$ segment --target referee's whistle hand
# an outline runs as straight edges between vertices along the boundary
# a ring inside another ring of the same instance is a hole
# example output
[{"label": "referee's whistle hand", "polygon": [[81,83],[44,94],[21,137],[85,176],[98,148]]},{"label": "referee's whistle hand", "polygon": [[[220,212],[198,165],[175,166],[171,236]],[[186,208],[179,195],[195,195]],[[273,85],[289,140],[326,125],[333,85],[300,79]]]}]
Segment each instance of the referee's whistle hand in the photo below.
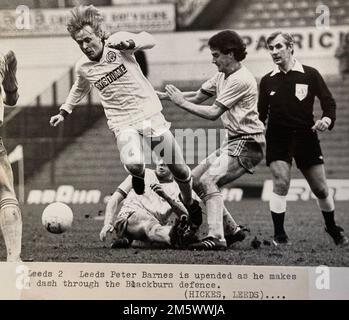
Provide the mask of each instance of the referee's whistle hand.
[{"label": "referee's whistle hand", "polygon": [[326,118],[322,118],[324,119],[318,120],[316,121],[314,125],[311,129],[314,131],[316,131],[323,132],[327,130],[330,124],[330,120],[329,122]]}]

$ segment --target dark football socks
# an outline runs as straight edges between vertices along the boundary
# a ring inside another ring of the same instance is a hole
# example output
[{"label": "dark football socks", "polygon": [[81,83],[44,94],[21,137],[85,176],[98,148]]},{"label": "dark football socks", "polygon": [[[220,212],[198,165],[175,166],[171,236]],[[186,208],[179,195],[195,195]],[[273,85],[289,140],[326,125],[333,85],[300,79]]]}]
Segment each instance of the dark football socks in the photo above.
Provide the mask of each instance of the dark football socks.
[{"label": "dark football socks", "polygon": [[284,222],[285,212],[281,213],[276,213],[272,211],[271,212],[272,218],[274,226],[274,231],[275,235],[285,234],[284,226]]}]

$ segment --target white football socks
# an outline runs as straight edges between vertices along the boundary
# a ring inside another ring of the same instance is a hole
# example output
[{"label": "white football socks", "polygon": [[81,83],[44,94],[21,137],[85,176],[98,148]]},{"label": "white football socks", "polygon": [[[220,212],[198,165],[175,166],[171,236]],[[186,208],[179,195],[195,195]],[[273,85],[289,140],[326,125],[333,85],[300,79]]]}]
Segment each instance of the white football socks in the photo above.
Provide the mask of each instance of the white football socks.
[{"label": "white football socks", "polygon": [[319,207],[321,211],[326,212],[332,212],[335,210],[335,206],[333,197],[330,195],[328,195],[327,198],[323,199],[316,199],[317,201],[318,207]]},{"label": "white football socks", "polygon": [[282,196],[277,194],[273,192],[270,199],[269,203],[270,211],[276,213],[282,213],[286,212],[286,196]]},{"label": "white football socks", "polygon": [[10,199],[5,199],[0,202],[0,228],[2,231],[7,251],[7,262],[20,262],[21,260],[20,256],[21,252],[22,230],[22,221],[21,212],[19,208],[16,200]]}]

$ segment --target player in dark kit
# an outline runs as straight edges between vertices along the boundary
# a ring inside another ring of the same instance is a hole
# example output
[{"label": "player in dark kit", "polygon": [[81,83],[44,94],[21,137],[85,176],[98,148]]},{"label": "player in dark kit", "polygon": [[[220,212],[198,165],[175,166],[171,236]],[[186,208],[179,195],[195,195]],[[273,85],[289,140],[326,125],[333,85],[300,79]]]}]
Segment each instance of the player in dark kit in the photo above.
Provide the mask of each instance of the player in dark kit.
[{"label": "player in dark kit", "polygon": [[[266,133],[267,148],[266,153],[266,161],[271,170],[273,181],[273,193],[270,200],[270,207],[274,228],[274,244],[289,243],[288,237],[284,228],[284,218],[286,210],[286,197],[290,185],[292,158],[294,158],[297,166],[309,184],[312,191],[316,196],[318,205],[323,214],[326,232],[332,237],[336,245],[348,245],[349,241],[341,227],[336,225],[334,217],[335,207],[333,198],[329,193],[325,173],[323,157],[317,133],[332,129],[336,118],[336,104],[329,90],[322,77],[316,69],[303,65],[294,58],[293,39],[289,34],[278,31],[270,35],[267,39],[268,48],[276,68],[261,79],[258,107],[261,121],[265,123],[268,117],[268,123]],[[315,96],[319,98],[323,113],[321,119],[314,121],[313,108]]]}]

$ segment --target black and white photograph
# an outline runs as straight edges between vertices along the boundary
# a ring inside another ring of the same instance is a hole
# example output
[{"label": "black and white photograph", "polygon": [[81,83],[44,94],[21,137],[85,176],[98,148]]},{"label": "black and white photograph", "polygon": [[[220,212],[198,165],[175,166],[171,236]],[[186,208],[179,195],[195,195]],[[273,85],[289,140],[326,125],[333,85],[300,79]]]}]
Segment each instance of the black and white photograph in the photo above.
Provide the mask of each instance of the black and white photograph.
[{"label": "black and white photograph", "polygon": [[[340,268],[345,272],[349,264],[349,4],[347,0],[57,0],[0,0],[0,7],[0,157],[0,261],[17,264],[50,263],[117,265],[156,265],[164,271],[189,267],[227,269],[232,266],[261,268],[268,267]],[[236,298],[257,298],[251,294]]]}]

